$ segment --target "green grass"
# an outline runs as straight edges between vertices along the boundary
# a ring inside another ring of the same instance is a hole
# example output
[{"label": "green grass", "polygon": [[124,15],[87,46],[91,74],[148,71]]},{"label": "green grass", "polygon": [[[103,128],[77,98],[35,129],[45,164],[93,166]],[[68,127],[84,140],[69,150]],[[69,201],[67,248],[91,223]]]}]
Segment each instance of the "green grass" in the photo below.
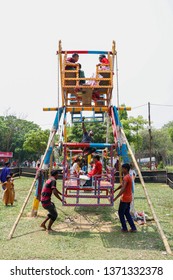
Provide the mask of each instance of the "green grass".
[{"label": "green grass", "polygon": [[[155,223],[150,221],[145,226],[138,226],[138,232],[133,234],[129,233],[123,235],[120,231],[120,223],[117,217],[118,200],[113,207],[98,208],[90,207],[62,207],[60,202],[54,198],[59,215],[58,219],[53,226],[58,232],[54,235],[49,235],[40,229],[40,225],[47,213],[40,205],[39,218],[31,218],[30,215],[34,193],[30,199],[11,240],[8,240],[8,236],[15,221],[19,213],[32,182],[31,178],[15,179],[16,200],[14,206],[5,207],[0,200],[0,253],[1,259],[59,259],[67,259],[71,260],[78,259],[101,259],[105,260],[120,259],[124,260],[143,259],[151,259],[155,260],[162,259],[166,260],[173,259],[173,257],[165,254],[165,248],[156,227]],[[173,207],[172,200],[173,190],[166,185],[160,184],[147,184],[147,188],[156,213],[162,227],[170,245],[173,251],[173,236],[172,232],[173,224]],[[139,211],[144,211],[150,217],[152,217],[151,212],[146,199],[141,185],[137,183],[135,193],[135,208]],[[107,224],[110,230],[104,231],[100,227]],[[60,188],[62,182],[58,180],[58,187]],[[82,225],[87,220],[88,224]],[[68,222],[73,220],[73,224]],[[79,229],[83,225],[82,230]]]},{"label": "green grass", "polygon": [[168,172],[173,172],[173,166],[166,166],[165,168],[167,171]]}]

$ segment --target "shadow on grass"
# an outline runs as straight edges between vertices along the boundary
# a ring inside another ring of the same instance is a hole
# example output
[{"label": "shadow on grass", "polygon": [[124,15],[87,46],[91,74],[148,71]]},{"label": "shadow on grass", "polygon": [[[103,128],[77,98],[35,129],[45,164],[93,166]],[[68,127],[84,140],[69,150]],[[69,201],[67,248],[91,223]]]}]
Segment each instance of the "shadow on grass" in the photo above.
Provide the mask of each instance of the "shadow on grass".
[{"label": "shadow on grass", "polygon": [[115,227],[116,231],[115,232],[107,233],[100,233],[100,237],[104,246],[104,247],[109,248],[125,249],[134,250],[138,250],[165,250],[164,246],[161,240],[157,231],[153,232],[149,232],[139,231],[135,233],[129,233],[131,232],[125,233],[121,233],[119,227]]},{"label": "shadow on grass", "polygon": [[109,221],[114,222],[116,218],[115,212],[115,208],[111,207],[92,207],[92,206],[87,208],[82,206],[80,207],[75,207],[74,211],[80,215],[86,218],[86,216],[91,217],[97,217],[99,216],[100,221]]},{"label": "shadow on grass", "polygon": [[42,229],[36,229],[38,230],[31,231],[24,233],[23,233],[19,235],[13,236],[9,241],[16,238],[22,237],[28,235],[33,234],[37,232],[44,232],[44,230]]},{"label": "shadow on grass", "polygon": [[12,239],[14,239],[33,234],[41,232],[50,240],[57,237],[61,239],[68,237],[78,239],[83,243],[87,242],[87,240],[92,239],[98,238],[102,244],[103,248],[109,249],[113,248],[118,250],[123,249],[138,251],[148,250],[152,251],[157,250],[161,251],[165,249],[161,239],[158,233],[155,225],[150,225],[149,227],[145,226],[140,228],[138,232],[134,233],[122,233],[120,230],[120,225],[118,221],[117,223],[112,226],[112,232],[103,232],[101,229],[99,232],[99,224],[91,227],[89,231],[78,231],[78,229],[71,229],[71,231],[58,231],[58,229],[52,233],[48,234],[47,232],[40,229],[34,231],[30,231],[19,235],[14,236]]},{"label": "shadow on grass", "polygon": [[119,250],[124,249],[131,250],[139,252],[139,250],[143,251],[144,250],[148,250],[153,251],[158,250],[160,251],[165,250],[164,246],[162,242],[156,229],[153,226],[153,232],[147,230],[143,228],[142,230],[135,233],[122,233],[120,230],[120,226],[114,226],[114,231],[110,232],[96,232],[86,231],[80,232],[76,231],[64,232],[60,232],[56,231],[53,233],[47,235],[51,238],[57,236],[60,238],[68,237],[77,239],[81,240],[82,243],[87,241],[87,240],[96,238],[97,237],[101,240],[102,244],[103,247],[107,249],[112,249],[113,248]]},{"label": "shadow on grass", "polygon": [[[60,238],[67,237],[78,239],[82,242],[87,242],[88,239],[93,239],[97,236],[104,248],[109,248],[126,249],[139,251],[140,250],[164,250],[164,246],[161,239],[156,227],[155,223],[149,222],[143,226],[138,226],[139,231],[136,233],[121,233],[120,228],[121,228],[119,220],[117,217],[117,211],[112,207],[75,207],[74,212],[80,215],[78,216],[84,217],[83,223],[80,223],[79,220],[67,228],[66,224],[58,230],[58,225],[56,231],[50,234],[44,233],[48,235],[46,236],[51,239],[51,236]],[[43,231],[41,228],[36,230],[21,234],[12,238],[17,238],[28,235]],[[102,230],[101,226],[104,226],[104,223],[107,224],[107,221],[110,226],[110,230],[106,231]],[[63,216],[68,216],[65,211]],[[169,239],[172,237],[169,235]],[[86,229],[87,225],[89,227]],[[81,227],[84,226],[84,228]]]},{"label": "shadow on grass", "polygon": [[147,200],[146,197],[140,196],[135,196],[135,200],[138,199],[143,200]]}]

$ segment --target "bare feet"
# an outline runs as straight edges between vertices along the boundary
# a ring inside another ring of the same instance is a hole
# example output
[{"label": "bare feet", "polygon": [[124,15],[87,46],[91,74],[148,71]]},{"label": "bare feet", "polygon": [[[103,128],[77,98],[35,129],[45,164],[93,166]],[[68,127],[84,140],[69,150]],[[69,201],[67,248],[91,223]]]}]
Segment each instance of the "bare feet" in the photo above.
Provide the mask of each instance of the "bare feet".
[{"label": "bare feet", "polygon": [[56,231],[52,229],[47,229],[47,233],[49,234],[53,234],[57,232]]},{"label": "bare feet", "polygon": [[43,223],[39,226],[42,227],[45,231],[46,229],[46,227],[44,223]]}]

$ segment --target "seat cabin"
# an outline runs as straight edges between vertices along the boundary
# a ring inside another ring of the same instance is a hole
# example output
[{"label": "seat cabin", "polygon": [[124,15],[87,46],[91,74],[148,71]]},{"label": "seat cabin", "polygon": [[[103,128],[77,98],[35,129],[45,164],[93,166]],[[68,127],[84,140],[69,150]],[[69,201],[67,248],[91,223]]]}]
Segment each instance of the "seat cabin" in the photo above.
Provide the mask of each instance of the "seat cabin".
[{"label": "seat cabin", "polygon": [[[93,175],[91,181],[87,181],[89,177],[86,174],[91,170],[90,161],[92,156],[84,157],[82,152],[85,147],[88,147],[89,143],[64,143],[64,158],[63,181],[63,190],[62,188],[63,198],[68,202],[63,205],[66,206],[102,206],[113,206],[114,186],[114,176],[113,167],[109,166],[106,172],[104,172],[104,168],[101,174],[97,175]],[[110,150],[110,158],[113,158],[113,153],[114,145],[110,144],[100,143],[94,143],[98,155],[100,152],[100,161],[103,162],[102,154],[102,150],[98,149],[99,148],[103,149],[106,145]],[[79,165],[81,169],[77,169],[79,173],[76,173],[76,167],[72,169],[73,164],[77,164],[75,160],[80,158]],[[109,164],[112,165],[112,159]],[[84,175],[84,171],[86,172]]]},{"label": "seat cabin", "polygon": [[112,57],[109,53],[108,55],[110,63],[111,64],[107,65],[102,63],[96,65],[95,73],[95,77],[80,77],[80,71],[78,63],[69,63],[67,60],[67,51],[64,56],[61,72],[62,78],[62,87],[64,95],[64,102],[66,107],[88,107],[92,106],[99,107],[108,107],[110,103],[113,85],[113,80]]}]

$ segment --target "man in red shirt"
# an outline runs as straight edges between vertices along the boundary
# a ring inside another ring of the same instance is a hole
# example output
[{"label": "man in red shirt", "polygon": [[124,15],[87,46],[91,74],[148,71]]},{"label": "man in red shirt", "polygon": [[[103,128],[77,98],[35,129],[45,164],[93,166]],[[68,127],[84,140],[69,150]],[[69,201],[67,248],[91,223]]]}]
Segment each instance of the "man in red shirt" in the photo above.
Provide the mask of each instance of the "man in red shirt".
[{"label": "man in red shirt", "polygon": [[136,232],[137,230],[130,213],[130,204],[132,200],[132,179],[130,175],[129,176],[130,165],[126,163],[122,165],[122,169],[123,175],[124,175],[122,184],[117,188],[113,191],[115,192],[120,189],[120,191],[116,197],[115,196],[114,201],[118,199],[121,196],[118,213],[122,227],[121,231],[124,232],[128,232],[128,231],[125,219],[125,216],[131,228],[130,232]]}]

